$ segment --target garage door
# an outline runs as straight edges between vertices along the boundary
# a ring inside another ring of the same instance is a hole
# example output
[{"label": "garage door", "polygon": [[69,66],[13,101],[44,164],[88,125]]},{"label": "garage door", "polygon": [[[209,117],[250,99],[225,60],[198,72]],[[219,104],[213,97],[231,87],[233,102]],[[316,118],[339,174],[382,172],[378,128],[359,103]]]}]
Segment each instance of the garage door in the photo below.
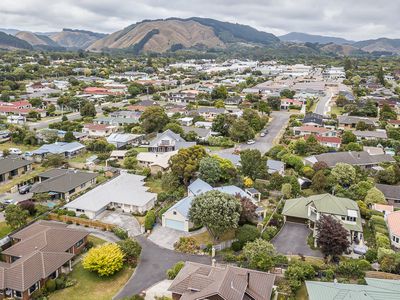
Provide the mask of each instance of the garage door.
[{"label": "garage door", "polygon": [[286,216],[286,221],[290,222],[299,223],[305,224],[307,220],[303,218],[294,217],[288,216]]},{"label": "garage door", "polygon": [[184,231],[184,222],[173,220],[167,219],[165,224],[166,226],[166,227],[182,231]]}]

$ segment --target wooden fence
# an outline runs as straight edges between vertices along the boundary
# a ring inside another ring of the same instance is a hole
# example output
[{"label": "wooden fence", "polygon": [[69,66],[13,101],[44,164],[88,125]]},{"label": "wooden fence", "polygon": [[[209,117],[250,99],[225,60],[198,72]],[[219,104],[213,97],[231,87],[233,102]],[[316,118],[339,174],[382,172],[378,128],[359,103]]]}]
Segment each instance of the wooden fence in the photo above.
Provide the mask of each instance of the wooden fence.
[{"label": "wooden fence", "polygon": [[48,216],[49,220],[60,221],[66,223],[72,223],[78,225],[86,226],[94,228],[97,228],[105,230],[112,231],[112,230],[116,225],[109,224],[96,220],[87,219],[83,218],[75,217],[64,215],[58,215],[53,213],[49,213]]}]

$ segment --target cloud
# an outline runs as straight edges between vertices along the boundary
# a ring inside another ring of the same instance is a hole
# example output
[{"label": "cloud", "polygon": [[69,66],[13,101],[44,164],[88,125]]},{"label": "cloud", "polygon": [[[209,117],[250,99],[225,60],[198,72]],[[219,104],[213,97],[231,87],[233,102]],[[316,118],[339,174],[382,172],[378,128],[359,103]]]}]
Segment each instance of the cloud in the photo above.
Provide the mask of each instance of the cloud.
[{"label": "cloud", "polygon": [[239,23],[246,24],[278,35],[293,31],[338,36],[357,40],[375,38],[384,36],[393,38],[400,37],[400,23],[397,19],[397,15],[400,10],[400,1],[386,0],[337,0],[333,1],[315,0],[219,0],[205,0],[199,1],[185,0],[47,0],[0,0],[0,27],[37,31],[55,31],[65,28],[77,28],[109,33],[119,30],[129,25],[145,19],[153,19],[173,17],[189,17],[198,16]]}]

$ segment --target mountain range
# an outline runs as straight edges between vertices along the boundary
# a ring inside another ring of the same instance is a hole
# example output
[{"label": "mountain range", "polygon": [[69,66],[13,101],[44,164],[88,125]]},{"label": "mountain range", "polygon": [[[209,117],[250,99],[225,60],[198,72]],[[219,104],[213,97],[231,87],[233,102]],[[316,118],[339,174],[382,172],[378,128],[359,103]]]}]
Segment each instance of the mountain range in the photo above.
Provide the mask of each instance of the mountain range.
[{"label": "mountain range", "polygon": [[270,33],[260,31],[249,26],[235,23],[224,22],[212,19],[194,17],[186,19],[174,18],[142,21],[110,34],[97,33],[85,30],[71,29],[64,29],[60,32],[39,33],[13,29],[0,29],[0,48],[9,49],[21,49],[76,50],[80,49],[94,52],[120,50],[137,54],[151,52],[159,53],[172,52],[183,49],[190,50],[214,50],[222,51],[240,48],[259,47],[287,51],[294,50],[306,53],[313,52],[343,56],[350,55],[364,55],[370,53],[377,54],[400,55],[400,39],[381,38],[372,40],[358,41],[353,41],[342,38],[293,32],[278,37]]}]

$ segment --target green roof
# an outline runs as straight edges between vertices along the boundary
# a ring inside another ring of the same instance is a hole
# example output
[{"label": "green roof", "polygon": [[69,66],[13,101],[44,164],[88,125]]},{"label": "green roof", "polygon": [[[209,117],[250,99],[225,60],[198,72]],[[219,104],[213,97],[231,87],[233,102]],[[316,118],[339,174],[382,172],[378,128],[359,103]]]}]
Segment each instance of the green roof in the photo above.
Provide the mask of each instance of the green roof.
[{"label": "green roof", "polygon": [[361,218],[358,206],[356,202],[352,200],[347,198],[337,197],[330,194],[321,194],[307,197],[303,197],[287,200],[286,201],[282,213],[283,215],[288,216],[309,219],[308,212],[308,206],[312,204],[316,209],[320,213],[334,215],[344,216],[348,216],[348,210],[353,210],[357,212],[356,224],[350,224],[341,222],[344,227],[348,230],[357,231],[362,231]]},{"label": "green roof", "polygon": [[366,278],[368,285],[346,284],[328,282],[306,281],[306,284],[309,300],[318,300],[322,299],[327,300],[391,300],[400,299],[400,280],[394,280],[376,279]]}]

